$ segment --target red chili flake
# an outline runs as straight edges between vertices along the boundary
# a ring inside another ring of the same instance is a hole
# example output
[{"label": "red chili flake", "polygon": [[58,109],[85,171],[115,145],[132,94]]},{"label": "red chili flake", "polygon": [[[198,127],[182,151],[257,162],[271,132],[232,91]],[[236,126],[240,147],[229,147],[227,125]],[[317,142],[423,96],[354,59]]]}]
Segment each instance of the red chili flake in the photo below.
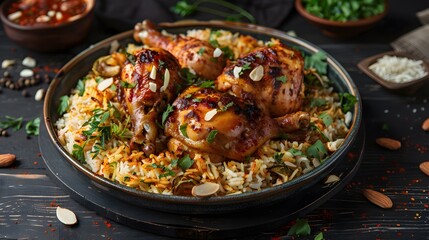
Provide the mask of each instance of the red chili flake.
[{"label": "red chili flake", "polygon": [[50,206],[52,207],[56,207],[60,206],[56,203],[56,199],[54,199],[54,200],[50,202]]},{"label": "red chili flake", "polygon": [[50,223],[47,225],[50,227],[53,225]]},{"label": "red chili flake", "polygon": [[378,223],[377,222],[376,227],[381,227],[381,225],[382,224]]},{"label": "red chili flake", "polygon": [[100,222],[96,221],[91,222],[94,224],[92,225],[99,225],[99,223]]},{"label": "red chili flake", "polygon": [[39,151],[37,154],[38,157],[41,157],[42,155],[41,151],[40,153]]},{"label": "red chili flake", "polygon": [[400,227],[402,225],[400,224],[396,224],[397,227]]},{"label": "red chili flake", "polygon": [[425,207],[423,208],[429,208],[429,205],[427,204],[422,205]]},{"label": "red chili flake", "polygon": [[53,232],[57,230],[55,228],[51,228],[50,231]]},{"label": "red chili flake", "polygon": [[36,161],[33,162],[34,165],[38,165],[38,162]]},{"label": "red chili flake", "polygon": [[104,223],[107,228],[111,228],[112,226],[110,222],[106,221],[104,221]]}]

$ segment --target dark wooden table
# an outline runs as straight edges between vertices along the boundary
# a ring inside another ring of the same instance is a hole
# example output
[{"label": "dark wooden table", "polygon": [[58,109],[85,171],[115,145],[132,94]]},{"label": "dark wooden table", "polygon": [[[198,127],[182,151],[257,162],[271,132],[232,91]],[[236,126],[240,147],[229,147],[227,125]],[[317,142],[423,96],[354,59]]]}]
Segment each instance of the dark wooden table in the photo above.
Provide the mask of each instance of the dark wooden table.
[{"label": "dark wooden table", "polygon": [[[326,239],[429,239],[429,178],[422,173],[418,167],[421,162],[429,160],[429,134],[421,129],[422,121],[429,117],[429,86],[412,96],[404,96],[391,93],[358,70],[357,63],[364,58],[379,53],[391,50],[390,43],[400,36],[420,26],[415,13],[428,7],[428,2],[423,0],[411,0],[407,1],[394,0],[390,1],[389,15],[373,29],[355,38],[344,40],[334,39],[323,36],[318,29],[310,25],[294,11],[290,15],[282,26],[281,30],[293,30],[301,37],[318,45],[335,58],[346,68],[358,87],[363,100],[364,118],[366,129],[366,146],[360,170],[346,188],[316,210],[302,217],[308,219],[313,233],[308,239],[313,239],[315,234],[322,231]],[[99,216],[76,202],[48,177],[43,160],[39,154],[38,137],[26,137],[25,130],[15,132],[9,130],[10,137],[0,137],[0,153],[13,153],[17,155],[17,161],[11,168],[0,168],[0,239],[164,239],[164,237],[125,226]],[[80,45],[57,54],[42,54],[25,49],[8,40],[2,28],[0,30],[0,60],[9,59],[21,60],[28,55],[38,60],[38,66],[47,67],[43,72],[53,76],[51,69],[58,68],[91,44],[115,33],[102,27],[102,22],[96,21],[88,39]],[[0,95],[0,114],[1,120],[7,115],[17,117],[22,116],[25,122],[42,115],[42,103],[34,100],[35,91],[40,88],[47,88],[48,84],[42,83],[28,89],[31,97],[23,97],[20,92],[2,88]],[[361,194],[362,188],[369,188],[384,192],[394,201],[393,209],[382,209],[368,202]],[[73,210],[79,218],[78,226],[70,227],[60,224],[55,215],[56,204]],[[386,150],[376,145],[374,140],[379,137],[391,137],[402,141],[402,148],[397,151]],[[263,239],[280,236],[287,239],[288,221],[283,228],[260,234],[254,238]]]}]

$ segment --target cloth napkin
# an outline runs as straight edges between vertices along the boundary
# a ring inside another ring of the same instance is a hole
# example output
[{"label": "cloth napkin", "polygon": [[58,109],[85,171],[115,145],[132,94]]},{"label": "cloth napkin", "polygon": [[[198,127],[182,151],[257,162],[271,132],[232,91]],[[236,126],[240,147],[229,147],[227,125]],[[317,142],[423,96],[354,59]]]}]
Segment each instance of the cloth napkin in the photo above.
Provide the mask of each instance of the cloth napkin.
[{"label": "cloth napkin", "polygon": [[[97,0],[95,7],[95,14],[105,27],[109,28],[115,31],[123,31],[132,29],[136,23],[145,19],[149,19],[156,23],[161,22],[170,22],[185,19],[169,10],[178,1],[166,0],[128,0],[124,1],[112,0]],[[262,25],[274,28],[278,27],[283,23],[293,7],[295,1],[291,0],[235,0],[230,2],[247,10],[256,18],[256,23]],[[214,19],[223,20],[223,18],[214,15],[198,12],[188,18],[200,20],[209,20]],[[228,12],[228,9],[216,5],[205,5],[215,9]]]},{"label": "cloth napkin", "polygon": [[418,58],[423,59],[429,62],[429,8],[416,14],[420,21],[425,25],[414,30],[402,36],[391,43],[391,46],[397,51],[407,52]]}]

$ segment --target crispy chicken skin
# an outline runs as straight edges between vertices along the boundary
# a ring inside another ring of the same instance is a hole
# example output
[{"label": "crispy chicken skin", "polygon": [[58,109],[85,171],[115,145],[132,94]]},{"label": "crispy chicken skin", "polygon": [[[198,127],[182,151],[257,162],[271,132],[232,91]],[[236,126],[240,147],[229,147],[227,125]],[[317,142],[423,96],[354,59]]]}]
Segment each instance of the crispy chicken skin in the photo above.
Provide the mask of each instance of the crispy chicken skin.
[{"label": "crispy chicken skin", "polygon": [[134,35],[135,40],[143,43],[151,47],[158,47],[163,48],[172,53],[178,60],[182,67],[191,69],[199,76],[205,79],[213,80],[222,73],[222,71],[226,64],[226,60],[223,56],[215,57],[213,55],[215,48],[205,41],[200,40],[196,38],[180,36],[174,37],[164,35],[155,29],[155,27],[151,22],[146,20],[141,24],[137,24],[135,28]]},{"label": "crispy chicken skin", "polygon": [[184,143],[188,146],[198,151],[217,154],[229,159],[233,159],[239,161],[244,161],[246,157],[252,154],[259,147],[268,140],[276,136],[278,132],[276,123],[255,105],[231,95],[226,92],[222,93],[210,88],[200,88],[195,86],[191,86],[182,93],[179,96],[173,103],[174,111],[168,118],[166,124],[166,133],[176,139]]},{"label": "crispy chicken skin", "polygon": [[130,142],[144,145],[143,150],[147,153],[153,153],[155,149],[155,142],[158,132],[156,123],[159,113],[162,113],[167,104],[175,99],[177,95],[177,91],[181,83],[181,79],[178,75],[180,66],[176,59],[168,52],[159,48],[153,48],[149,49],[143,49],[135,54],[136,60],[135,64],[129,63],[124,66],[121,73],[121,80],[119,86],[119,99],[127,110],[131,118],[134,135]]},{"label": "crispy chicken skin", "polygon": [[[223,72],[216,80],[216,88],[222,91],[227,91],[238,97],[245,99],[252,99],[256,100],[261,108],[265,109],[271,117],[276,118],[295,112],[301,109],[304,97],[303,70],[304,66],[304,62],[303,58],[299,52],[289,48],[280,43],[271,47],[264,47],[258,48],[241,58],[237,59],[236,63],[226,67]],[[251,75],[252,71],[259,66],[263,66],[263,72],[262,79],[258,80],[252,80]],[[241,67],[242,69],[237,79],[234,75],[234,68]]]}]

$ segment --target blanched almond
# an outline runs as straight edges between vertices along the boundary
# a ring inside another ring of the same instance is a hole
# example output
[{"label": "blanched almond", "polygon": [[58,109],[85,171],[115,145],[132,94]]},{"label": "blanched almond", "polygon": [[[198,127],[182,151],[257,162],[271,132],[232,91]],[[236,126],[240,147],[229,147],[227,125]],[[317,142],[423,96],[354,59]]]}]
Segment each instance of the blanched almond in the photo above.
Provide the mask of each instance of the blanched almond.
[{"label": "blanched almond", "polygon": [[12,154],[0,154],[0,167],[6,167],[11,165],[15,162],[16,158],[16,155]]},{"label": "blanched almond", "polygon": [[98,91],[103,91],[108,88],[113,84],[113,79],[112,77],[101,81],[101,82],[98,83],[97,88]]},{"label": "blanched almond", "polygon": [[427,162],[423,162],[419,165],[419,169],[424,173],[429,176],[429,161],[425,161]]},{"label": "blanched almond", "polygon": [[76,223],[77,223],[77,219],[75,214],[70,210],[65,208],[62,208],[58,206],[56,210],[56,214],[58,219],[64,224],[68,225],[72,225]]},{"label": "blanched almond", "polygon": [[249,77],[254,81],[259,81],[263,78],[264,74],[264,69],[262,65],[260,65],[256,67],[250,72]]},{"label": "blanched almond", "polygon": [[425,131],[429,131],[429,118],[428,118],[423,122],[422,127],[422,129]]},{"label": "blanched almond", "polygon": [[397,150],[401,148],[401,142],[398,141],[394,139],[388,138],[377,138],[376,141],[377,144],[388,149],[393,150]]},{"label": "blanched almond", "polygon": [[363,188],[362,193],[369,201],[378,206],[382,208],[392,208],[393,204],[392,200],[387,196],[384,194],[374,190],[368,189],[364,189]]},{"label": "blanched almond", "polygon": [[329,175],[325,181],[324,183],[327,184],[337,182],[341,179],[337,176],[332,174],[333,175]]}]

